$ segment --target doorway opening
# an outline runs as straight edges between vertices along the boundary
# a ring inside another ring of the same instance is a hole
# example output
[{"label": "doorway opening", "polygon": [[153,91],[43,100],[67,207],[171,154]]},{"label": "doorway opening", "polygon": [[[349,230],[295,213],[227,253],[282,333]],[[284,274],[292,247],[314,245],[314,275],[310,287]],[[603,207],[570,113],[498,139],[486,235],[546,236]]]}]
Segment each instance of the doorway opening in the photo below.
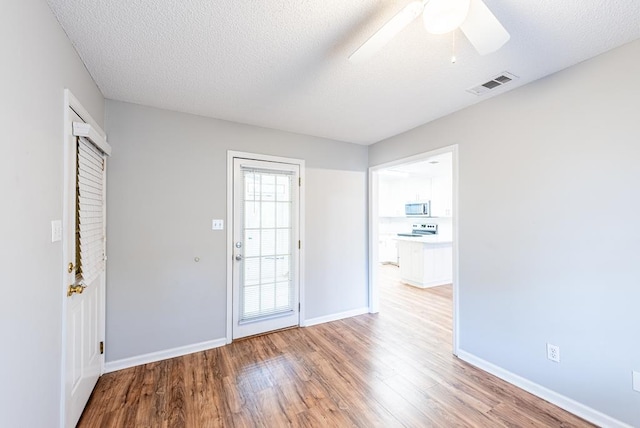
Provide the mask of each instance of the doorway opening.
[{"label": "doorway opening", "polygon": [[457,356],[458,346],[457,321],[458,317],[457,268],[458,264],[457,249],[457,201],[458,173],[457,144],[370,168],[370,207],[369,298],[370,312],[374,313],[393,307],[392,301],[397,298],[407,300],[427,299],[427,304],[432,304],[437,300],[450,314],[439,318],[438,322],[448,323],[452,333],[452,353]]}]

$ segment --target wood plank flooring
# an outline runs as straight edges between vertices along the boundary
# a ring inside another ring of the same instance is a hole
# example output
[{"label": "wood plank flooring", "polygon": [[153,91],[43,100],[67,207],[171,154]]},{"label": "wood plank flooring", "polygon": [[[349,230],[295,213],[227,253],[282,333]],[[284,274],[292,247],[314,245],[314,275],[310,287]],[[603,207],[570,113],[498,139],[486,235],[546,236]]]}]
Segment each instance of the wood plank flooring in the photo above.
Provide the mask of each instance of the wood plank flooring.
[{"label": "wood plank flooring", "polygon": [[107,374],[100,379],[79,423],[80,427],[367,427],[589,427],[587,422],[463,362],[451,355],[451,285],[422,290],[398,283],[396,266],[382,266],[381,271],[381,309],[379,314],[369,314],[311,327],[287,330],[236,342],[224,347]]}]

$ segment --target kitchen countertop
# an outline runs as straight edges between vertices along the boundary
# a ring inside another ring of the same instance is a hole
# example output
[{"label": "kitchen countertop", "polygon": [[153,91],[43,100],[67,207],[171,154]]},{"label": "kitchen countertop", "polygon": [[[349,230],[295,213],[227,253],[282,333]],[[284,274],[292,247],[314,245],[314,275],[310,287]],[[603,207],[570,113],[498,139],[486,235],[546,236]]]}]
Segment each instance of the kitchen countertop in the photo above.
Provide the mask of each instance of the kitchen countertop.
[{"label": "kitchen countertop", "polygon": [[396,236],[394,239],[398,241],[402,241],[415,242],[427,244],[451,244],[452,240],[451,236],[439,235],[428,235],[424,236],[414,237]]}]

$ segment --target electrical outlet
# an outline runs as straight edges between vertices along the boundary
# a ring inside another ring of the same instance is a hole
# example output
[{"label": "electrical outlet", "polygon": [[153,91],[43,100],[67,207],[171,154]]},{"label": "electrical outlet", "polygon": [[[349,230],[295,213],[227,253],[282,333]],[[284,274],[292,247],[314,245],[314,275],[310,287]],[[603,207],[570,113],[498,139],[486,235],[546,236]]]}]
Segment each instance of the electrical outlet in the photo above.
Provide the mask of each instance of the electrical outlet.
[{"label": "electrical outlet", "polygon": [[560,361],[560,350],[559,346],[547,343],[547,358],[552,361],[559,363]]},{"label": "electrical outlet", "polygon": [[635,391],[640,392],[640,372],[636,371],[633,371],[632,374],[632,386]]},{"label": "electrical outlet", "polygon": [[212,229],[215,230],[223,230],[224,228],[224,220],[220,219],[216,219],[212,220]]}]

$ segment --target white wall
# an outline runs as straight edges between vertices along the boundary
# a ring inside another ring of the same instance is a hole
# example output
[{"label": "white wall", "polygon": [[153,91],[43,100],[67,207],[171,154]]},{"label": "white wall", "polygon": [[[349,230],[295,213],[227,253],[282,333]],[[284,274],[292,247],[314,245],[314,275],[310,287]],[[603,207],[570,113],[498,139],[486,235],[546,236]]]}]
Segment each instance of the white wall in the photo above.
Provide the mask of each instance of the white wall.
[{"label": "white wall", "polygon": [[0,194],[3,200],[0,215],[0,281],[2,292],[0,303],[0,380],[0,427],[55,427],[59,421],[61,361],[61,328],[63,291],[62,276],[63,262],[61,242],[51,243],[50,220],[62,219],[63,203],[63,142],[64,88],[68,87],[101,125],[103,120],[103,98],[44,0],[3,0],[0,18],[0,80],[4,84],[0,103],[0,128],[2,135],[0,146]]},{"label": "white wall", "polygon": [[305,305],[307,318],[323,316],[367,306],[366,191],[367,147],[113,101],[106,101],[106,132],[115,154],[109,159],[108,183],[107,278],[107,336],[106,358],[108,362],[225,337],[226,307],[226,231],[211,231],[211,220],[218,217],[226,220],[226,169],[227,149],[306,159],[306,238],[304,243],[306,254],[306,294]]},{"label": "white wall", "polygon": [[[640,394],[631,389],[631,370],[640,370],[640,310],[640,235],[638,187],[640,174],[640,40],[566,70],[372,146],[369,153],[371,166],[452,144],[459,144],[460,348],[509,371],[634,426],[640,426]],[[561,346],[561,364],[546,360],[545,342]]]}]

